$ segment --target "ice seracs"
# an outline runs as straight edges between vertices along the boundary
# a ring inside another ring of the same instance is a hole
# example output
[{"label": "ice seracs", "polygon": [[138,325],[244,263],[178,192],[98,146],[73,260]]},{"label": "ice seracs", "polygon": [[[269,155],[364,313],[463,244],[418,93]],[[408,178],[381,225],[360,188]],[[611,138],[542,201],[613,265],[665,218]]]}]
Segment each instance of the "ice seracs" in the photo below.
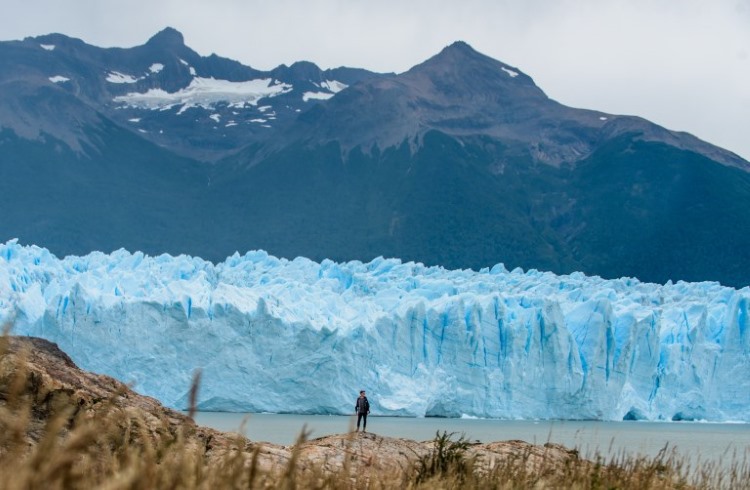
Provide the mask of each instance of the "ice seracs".
[{"label": "ice seracs", "polygon": [[12,321],[15,334],[40,336],[58,343],[81,367],[134,383],[138,390],[177,408],[186,408],[194,369],[203,369],[199,403],[201,409],[261,412],[350,413],[351,393],[363,387],[373,394],[373,413],[388,415],[561,419],[750,421],[750,287],[738,290],[711,283],[650,284],[627,278],[608,280],[576,273],[567,276],[495,266],[481,271],[451,270],[380,258],[367,263],[277,259],[261,251],[236,254],[216,265],[193,257],[150,256],[123,251],[57,258],[44,249],[11,241],[0,246],[0,322]]}]

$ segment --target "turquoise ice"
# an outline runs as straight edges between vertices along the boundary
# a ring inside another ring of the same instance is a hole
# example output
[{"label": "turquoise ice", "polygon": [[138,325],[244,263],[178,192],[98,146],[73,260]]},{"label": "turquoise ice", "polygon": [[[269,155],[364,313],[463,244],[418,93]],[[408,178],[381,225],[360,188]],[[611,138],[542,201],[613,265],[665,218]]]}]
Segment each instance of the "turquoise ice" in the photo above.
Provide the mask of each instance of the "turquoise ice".
[{"label": "turquoise ice", "polygon": [[277,259],[262,251],[236,254],[216,265],[195,257],[150,256],[121,250],[59,259],[43,248],[20,245],[14,240],[0,245],[0,318],[13,324],[14,334],[41,336],[59,344],[81,367],[133,383],[136,389],[173,407],[185,409],[193,371],[203,370],[198,407],[203,410],[291,413],[350,413],[358,389],[368,390],[374,414],[416,416],[467,416],[518,419],[603,419],[750,421],[750,333],[748,315],[749,287],[738,290],[711,283],[649,284],[630,278],[608,280],[576,273],[564,276],[533,270],[506,270],[502,264],[481,271],[451,270],[380,258],[367,263]]}]

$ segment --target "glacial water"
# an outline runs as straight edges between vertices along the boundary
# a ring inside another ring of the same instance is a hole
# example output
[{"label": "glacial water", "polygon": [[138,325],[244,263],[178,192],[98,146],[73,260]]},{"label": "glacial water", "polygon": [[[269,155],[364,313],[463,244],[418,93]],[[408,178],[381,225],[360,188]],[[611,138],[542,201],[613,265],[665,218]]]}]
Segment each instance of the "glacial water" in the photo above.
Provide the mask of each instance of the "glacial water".
[{"label": "glacial water", "polygon": [[[559,443],[571,448],[577,448],[583,456],[590,457],[598,453],[607,458],[624,454],[655,456],[665,447],[694,462],[712,461],[727,465],[735,458],[740,461],[750,461],[750,423],[652,422],[546,421],[515,421],[480,419],[382,417],[370,416],[368,420],[368,431],[379,435],[417,440],[431,440],[438,431],[465,435],[468,440],[486,442],[508,440],[520,440],[540,444],[547,442]],[[226,413],[222,412],[199,412],[196,416],[197,423],[225,431],[241,432],[252,440],[285,445],[293,444],[304,427],[309,433],[309,439],[353,430],[355,417],[343,416]]]}]

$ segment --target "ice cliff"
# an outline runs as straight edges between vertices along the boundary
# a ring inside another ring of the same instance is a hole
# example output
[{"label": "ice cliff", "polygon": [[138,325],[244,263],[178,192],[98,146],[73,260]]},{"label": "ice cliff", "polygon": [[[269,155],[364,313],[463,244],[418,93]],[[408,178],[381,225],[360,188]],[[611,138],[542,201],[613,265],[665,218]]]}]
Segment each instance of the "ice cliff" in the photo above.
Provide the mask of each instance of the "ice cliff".
[{"label": "ice cliff", "polygon": [[368,263],[276,259],[261,251],[232,256],[218,265],[188,256],[150,256],[122,251],[59,259],[45,249],[11,241],[0,245],[0,320],[12,324],[14,334],[39,336],[55,342],[82,367],[134,383],[136,389],[178,409],[185,407],[193,371],[202,368],[201,410],[304,413],[350,413],[358,390],[367,389],[375,414],[560,419],[690,419],[750,421],[750,332],[748,316],[749,287],[738,290],[711,283],[646,284],[633,279],[606,280],[577,273],[565,276],[535,271],[508,271],[501,265],[483,271],[451,270],[380,258]]}]

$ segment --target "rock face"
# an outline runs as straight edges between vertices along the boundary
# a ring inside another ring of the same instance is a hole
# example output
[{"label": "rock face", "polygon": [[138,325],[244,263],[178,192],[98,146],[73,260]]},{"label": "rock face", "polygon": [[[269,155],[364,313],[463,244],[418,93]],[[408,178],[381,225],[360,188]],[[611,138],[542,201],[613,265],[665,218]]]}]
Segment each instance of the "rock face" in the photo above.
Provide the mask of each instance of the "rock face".
[{"label": "rock face", "polygon": [[[7,345],[1,347],[0,372],[0,404],[7,404],[11,387],[19,374],[26,379],[19,394],[32,404],[32,416],[28,438],[29,443],[37,443],[42,436],[45,424],[52,417],[67,409],[71,411],[69,418],[73,420],[79,413],[96,418],[104,410],[133,410],[143,417],[147,424],[154,429],[160,425],[171,428],[181,425],[195,426],[191,419],[176,411],[164,407],[155,399],[137,394],[122,383],[110,377],[80,370],[70,358],[53,343],[40,338],[16,337],[6,337],[1,340]],[[202,436],[214,433],[209,430],[200,429],[198,433]]]},{"label": "rock face", "polygon": [[[9,417],[19,397],[31,403],[30,419],[25,436],[28,447],[35,447],[45,436],[45,428],[55,416],[64,413],[69,421],[61,436],[80,423],[80,417],[95,419],[105,417],[114,412],[122,412],[143,422],[152,441],[173,437],[181,431],[189,447],[199,448],[208,465],[222,463],[229,453],[238,454],[247,461],[255,457],[261,468],[270,471],[283,471],[293,459],[299,472],[331,472],[350,471],[356,474],[366,473],[376,478],[402,471],[433,450],[433,443],[383,437],[369,433],[334,435],[304,442],[295,447],[252,442],[234,434],[228,434],[195,425],[189,417],[164,407],[152,398],[139,395],[110,377],[94,374],[78,369],[71,359],[54,344],[39,338],[2,337],[0,347],[0,423],[6,428],[12,424]],[[465,456],[477,459],[477,471],[488,471],[510,461],[530,469],[543,468],[549,471],[574,463],[584,465],[575,452],[556,445],[536,446],[520,441],[469,445]],[[0,459],[4,456],[0,447]]]}]

